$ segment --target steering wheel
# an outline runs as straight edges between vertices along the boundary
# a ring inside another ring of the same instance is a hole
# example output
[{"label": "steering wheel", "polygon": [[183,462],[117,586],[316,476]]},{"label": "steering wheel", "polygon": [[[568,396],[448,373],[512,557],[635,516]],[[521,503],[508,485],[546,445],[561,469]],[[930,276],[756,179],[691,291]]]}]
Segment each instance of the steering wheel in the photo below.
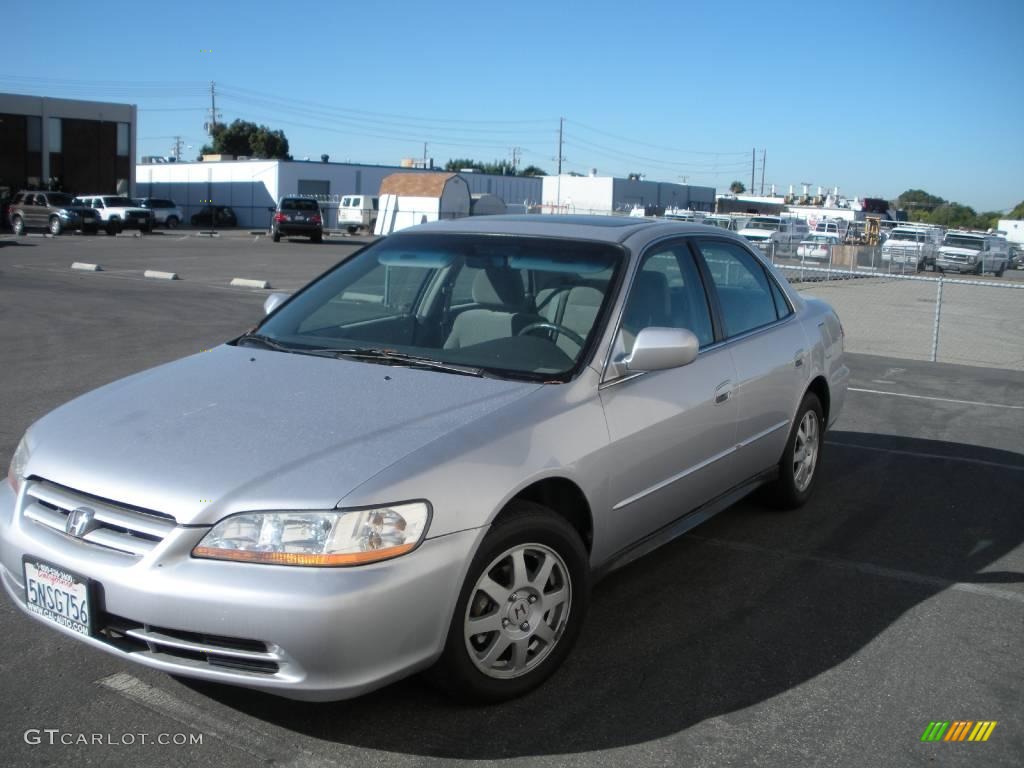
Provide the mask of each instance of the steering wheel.
[{"label": "steering wheel", "polygon": [[585,339],[571,329],[563,325],[552,322],[542,321],[528,324],[518,331],[517,336],[521,336],[539,329],[550,330],[554,331],[556,335],[563,334],[582,349],[586,343]]}]

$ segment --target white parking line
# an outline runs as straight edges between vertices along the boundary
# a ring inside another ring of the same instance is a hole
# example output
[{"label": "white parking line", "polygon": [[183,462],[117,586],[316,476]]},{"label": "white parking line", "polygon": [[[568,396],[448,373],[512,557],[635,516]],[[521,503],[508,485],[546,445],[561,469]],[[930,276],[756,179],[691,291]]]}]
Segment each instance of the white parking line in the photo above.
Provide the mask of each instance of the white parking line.
[{"label": "white parking line", "polygon": [[967,457],[913,451],[864,445],[839,441],[826,440],[824,444],[850,448],[909,456],[931,460],[941,460],[962,462],[1014,471],[1024,471],[1024,466]]},{"label": "white parking line", "polygon": [[989,407],[1010,409],[1017,410],[1024,410],[1024,405],[1014,405],[964,400],[893,392],[851,387],[847,390],[854,392],[924,400]]},{"label": "white parking line", "polygon": [[769,555],[773,557],[791,560],[803,560],[818,563],[829,567],[858,572],[906,582],[976,594],[1022,604],[1024,604],[1024,593],[981,584],[958,582],[939,577],[930,576],[900,569],[895,569],[863,562],[770,548],[748,543],[703,536],[688,533],[685,537],[697,541],[738,551]]},{"label": "white parking line", "polygon": [[155,713],[171,719],[192,731],[212,736],[254,757],[261,764],[269,760],[282,765],[300,756],[302,765],[315,766],[332,766],[336,764],[284,739],[265,732],[237,719],[228,720],[163,690],[150,685],[126,673],[120,672],[95,681],[100,685]]}]

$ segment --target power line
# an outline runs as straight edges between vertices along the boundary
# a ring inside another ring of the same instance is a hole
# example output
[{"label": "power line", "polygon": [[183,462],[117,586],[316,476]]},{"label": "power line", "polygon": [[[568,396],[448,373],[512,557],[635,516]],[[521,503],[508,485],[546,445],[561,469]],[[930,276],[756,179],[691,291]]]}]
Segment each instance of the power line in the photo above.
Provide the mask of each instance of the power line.
[{"label": "power line", "polygon": [[693,154],[713,156],[734,156],[741,155],[745,156],[746,151],[732,152],[723,152],[701,151],[684,149],[655,144],[627,137],[602,130],[577,121],[570,121],[575,125],[590,131],[623,141],[629,142],[633,144],[638,144],[679,154]]}]

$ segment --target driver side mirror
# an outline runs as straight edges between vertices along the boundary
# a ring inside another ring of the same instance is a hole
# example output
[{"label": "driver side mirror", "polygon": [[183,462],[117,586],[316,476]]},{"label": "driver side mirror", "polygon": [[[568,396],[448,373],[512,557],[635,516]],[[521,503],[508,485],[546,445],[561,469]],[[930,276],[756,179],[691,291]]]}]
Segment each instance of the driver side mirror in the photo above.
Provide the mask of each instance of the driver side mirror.
[{"label": "driver side mirror", "polygon": [[282,292],[275,292],[268,296],[263,305],[265,315],[268,315],[289,298],[290,298],[290,294]]},{"label": "driver side mirror", "polygon": [[649,327],[640,331],[635,340],[632,353],[622,361],[628,371],[636,372],[661,370],[685,366],[694,361],[699,354],[699,340],[693,332],[687,329],[656,327]]}]

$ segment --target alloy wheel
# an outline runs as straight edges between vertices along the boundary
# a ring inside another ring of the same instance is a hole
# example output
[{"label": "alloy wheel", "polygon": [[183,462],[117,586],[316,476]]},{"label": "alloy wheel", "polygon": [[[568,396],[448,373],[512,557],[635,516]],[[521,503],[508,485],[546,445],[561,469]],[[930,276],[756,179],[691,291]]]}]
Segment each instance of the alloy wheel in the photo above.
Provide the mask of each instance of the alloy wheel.
[{"label": "alloy wheel", "polygon": [[793,455],[793,471],[794,483],[798,491],[802,493],[808,488],[813,478],[819,451],[819,427],[817,415],[812,411],[806,411],[803,417],[797,432]]},{"label": "alloy wheel", "polygon": [[480,672],[492,678],[505,679],[521,677],[539,666],[556,646],[567,626],[572,605],[572,585],[569,571],[561,556],[547,545],[531,543],[513,546],[494,559],[480,575],[469,598],[463,623],[466,648],[473,663]]}]

